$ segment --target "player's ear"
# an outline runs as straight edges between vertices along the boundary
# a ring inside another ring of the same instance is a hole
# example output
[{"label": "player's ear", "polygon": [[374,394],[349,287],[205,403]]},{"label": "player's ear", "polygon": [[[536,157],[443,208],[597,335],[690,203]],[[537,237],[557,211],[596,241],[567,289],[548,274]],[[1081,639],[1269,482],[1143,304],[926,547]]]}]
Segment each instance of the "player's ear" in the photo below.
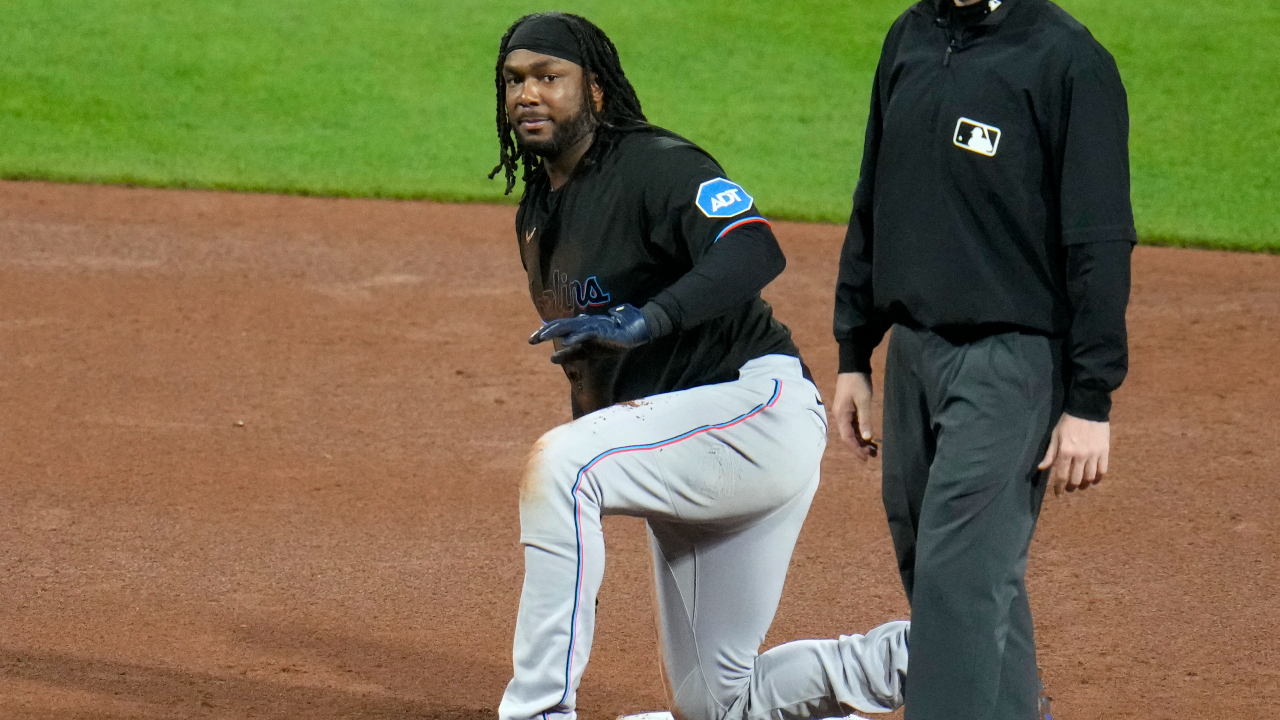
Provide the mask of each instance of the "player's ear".
[{"label": "player's ear", "polygon": [[590,76],[589,85],[593,105],[597,113],[602,112],[603,108],[603,104],[604,94],[602,89],[597,82],[597,75],[593,72]]}]

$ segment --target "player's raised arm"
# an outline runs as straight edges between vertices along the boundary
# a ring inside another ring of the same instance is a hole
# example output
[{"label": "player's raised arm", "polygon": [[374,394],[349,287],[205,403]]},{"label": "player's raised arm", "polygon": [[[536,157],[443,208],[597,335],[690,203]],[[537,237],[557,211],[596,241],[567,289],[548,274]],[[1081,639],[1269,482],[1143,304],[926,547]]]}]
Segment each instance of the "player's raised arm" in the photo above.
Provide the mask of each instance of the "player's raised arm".
[{"label": "player's raised arm", "polygon": [[656,155],[646,183],[645,198],[646,223],[650,228],[650,237],[672,255],[676,263],[688,268],[676,281],[653,298],[646,307],[646,317],[651,311],[658,322],[655,337],[695,327],[710,319],[720,317],[759,297],[762,290],[784,270],[787,262],[769,223],[756,206],[754,197],[741,185],[727,178],[723,169],[701,149],[673,135]]}]

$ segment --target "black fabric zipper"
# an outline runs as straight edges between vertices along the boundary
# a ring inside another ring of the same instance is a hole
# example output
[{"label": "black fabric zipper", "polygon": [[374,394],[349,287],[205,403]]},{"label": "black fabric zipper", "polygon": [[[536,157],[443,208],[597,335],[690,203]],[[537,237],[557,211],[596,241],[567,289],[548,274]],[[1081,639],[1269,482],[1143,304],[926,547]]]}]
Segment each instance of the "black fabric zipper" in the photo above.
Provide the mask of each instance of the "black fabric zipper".
[{"label": "black fabric zipper", "polygon": [[943,67],[949,67],[951,57],[956,45],[956,40],[951,31],[951,24],[948,18],[940,16],[935,19],[935,26],[941,30],[947,43],[947,47],[943,60]]}]

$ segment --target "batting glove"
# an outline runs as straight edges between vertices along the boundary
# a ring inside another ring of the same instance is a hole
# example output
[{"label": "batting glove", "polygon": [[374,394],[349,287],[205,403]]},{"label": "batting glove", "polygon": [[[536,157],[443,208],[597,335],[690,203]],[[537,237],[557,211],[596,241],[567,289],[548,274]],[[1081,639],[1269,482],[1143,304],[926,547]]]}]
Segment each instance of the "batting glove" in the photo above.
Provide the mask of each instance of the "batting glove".
[{"label": "batting glove", "polygon": [[551,357],[552,362],[560,364],[589,343],[595,346],[620,351],[636,347],[650,341],[650,333],[641,310],[629,304],[623,304],[612,308],[605,314],[585,314],[567,318],[557,319],[547,323],[529,338],[529,344],[538,344],[548,340],[561,339],[561,346]]}]

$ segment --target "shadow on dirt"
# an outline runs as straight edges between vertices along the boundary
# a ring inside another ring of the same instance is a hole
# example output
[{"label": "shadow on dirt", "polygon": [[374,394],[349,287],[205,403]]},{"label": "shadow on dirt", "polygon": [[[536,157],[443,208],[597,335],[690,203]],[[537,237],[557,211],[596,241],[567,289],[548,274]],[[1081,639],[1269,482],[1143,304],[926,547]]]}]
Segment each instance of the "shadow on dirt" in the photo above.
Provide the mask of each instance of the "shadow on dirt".
[{"label": "shadow on dirt", "polygon": [[34,683],[81,695],[83,707],[74,709],[59,701],[56,707],[27,705],[9,718],[62,718],[114,720],[118,718],[307,718],[365,718],[371,720],[494,720],[496,709],[453,706],[381,692],[326,687],[317,683],[293,682],[231,673],[224,675],[61,654],[0,648],[0,681]]}]

